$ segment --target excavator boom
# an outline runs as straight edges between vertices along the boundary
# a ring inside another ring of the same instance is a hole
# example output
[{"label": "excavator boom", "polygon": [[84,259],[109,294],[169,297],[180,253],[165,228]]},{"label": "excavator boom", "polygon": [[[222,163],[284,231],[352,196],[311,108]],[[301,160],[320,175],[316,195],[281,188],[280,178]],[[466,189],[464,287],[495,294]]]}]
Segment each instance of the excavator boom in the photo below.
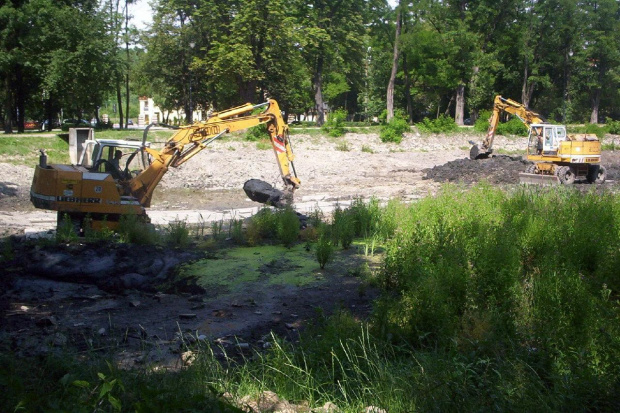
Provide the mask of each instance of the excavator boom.
[{"label": "excavator boom", "polygon": [[489,157],[493,150],[493,144],[501,113],[504,112],[517,116],[528,128],[531,124],[538,123],[543,123],[544,119],[537,113],[530,110],[522,104],[511,99],[504,98],[498,94],[494,100],[493,111],[489,121],[489,126],[486,137],[480,145],[473,142],[469,142],[473,145],[470,151],[470,159],[480,159]]},{"label": "excavator boom", "polygon": [[[160,150],[152,149],[145,140],[150,126],[145,131],[142,144],[108,140],[90,141],[85,147],[82,158],[87,154],[88,162],[71,165],[47,164],[46,156],[42,156],[40,164],[36,167],[31,190],[31,199],[35,207],[57,211],[59,220],[66,215],[81,225],[87,218],[94,223],[107,223],[112,229],[122,216],[131,214],[141,216],[148,221],[145,208],[150,206],[154,191],[169,168],[182,165],[208,146],[212,142],[227,133],[242,130],[265,124],[288,197],[301,185],[293,165],[294,156],[289,139],[288,127],[284,121],[277,101],[270,99],[266,102],[258,105],[247,104],[212,114],[208,119],[178,129]],[[116,166],[122,157],[122,148],[133,151],[120,169]],[[146,160],[139,169],[133,167],[138,159]]]}]

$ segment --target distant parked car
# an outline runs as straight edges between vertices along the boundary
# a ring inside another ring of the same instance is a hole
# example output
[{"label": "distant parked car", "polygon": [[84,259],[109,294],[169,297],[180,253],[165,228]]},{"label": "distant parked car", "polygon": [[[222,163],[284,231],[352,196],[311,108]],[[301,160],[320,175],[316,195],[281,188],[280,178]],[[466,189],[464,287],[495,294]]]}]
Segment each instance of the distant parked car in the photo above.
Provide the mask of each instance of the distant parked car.
[{"label": "distant parked car", "polygon": [[134,124],[132,120],[130,119],[127,120],[127,125],[129,125],[133,126]]},{"label": "distant parked car", "polygon": [[464,125],[472,125],[472,120],[471,118],[468,118],[464,119]]},{"label": "distant parked car", "polygon": [[[40,122],[40,128],[41,130],[45,130],[49,129],[47,127],[49,123],[49,120],[47,119]],[[61,126],[59,121],[55,119],[52,122],[52,129],[59,128]]]},{"label": "distant parked car", "polygon": [[90,127],[91,125],[89,121],[82,119],[66,119],[63,121],[63,125],[73,125],[86,127]]}]

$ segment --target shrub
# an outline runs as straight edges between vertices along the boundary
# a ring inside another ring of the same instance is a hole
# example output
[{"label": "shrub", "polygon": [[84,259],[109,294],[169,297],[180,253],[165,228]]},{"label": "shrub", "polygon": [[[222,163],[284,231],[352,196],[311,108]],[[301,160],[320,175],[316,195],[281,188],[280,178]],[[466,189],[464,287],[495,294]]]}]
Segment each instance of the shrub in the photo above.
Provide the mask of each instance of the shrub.
[{"label": "shrub", "polygon": [[251,128],[246,131],[245,136],[245,140],[250,141],[259,141],[264,140],[269,137],[269,135],[266,124],[261,124]]},{"label": "shrub", "polygon": [[453,119],[445,115],[441,115],[439,118],[431,120],[425,117],[421,122],[416,125],[419,130],[423,132],[430,133],[442,133],[454,131],[458,129],[456,124]]},{"label": "shrub", "polygon": [[175,247],[185,247],[190,244],[190,240],[189,229],[185,221],[174,221],[169,223],[165,233],[165,239],[168,244]]},{"label": "shrub", "polygon": [[620,121],[616,121],[611,119],[606,122],[608,133],[616,135],[620,135]]},{"label": "shrub", "polygon": [[409,131],[410,127],[406,119],[400,117],[394,116],[389,122],[381,127],[380,138],[382,142],[389,142],[400,143],[402,139],[404,133]]},{"label": "shrub", "polygon": [[298,239],[300,231],[300,225],[298,216],[291,206],[289,206],[284,209],[277,212],[277,231],[278,239],[289,249]]},{"label": "shrub", "polygon": [[475,121],[473,131],[482,133],[483,132],[487,132],[487,131],[489,127],[489,120],[491,116],[491,112],[487,110],[488,111],[481,111],[477,120]]},{"label": "shrub", "polygon": [[600,126],[596,124],[587,124],[585,129],[585,133],[590,134],[594,134],[601,140],[603,139],[607,128],[603,126]]},{"label": "shrub", "polygon": [[333,111],[328,117],[327,121],[322,128],[329,136],[334,137],[338,137],[343,136],[346,132],[344,126],[347,116],[347,112],[342,109],[338,109],[340,110]]},{"label": "shrub", "polygon": [[64,214],[60,222],[57,227],[56,236],[57,242],[69,242],[77,240],[79,233],[79,228],[76,228],[77,224],[73,222],[68,214]]},{"label": "shrub", "polygon": [[133,214],[128,214],[126,215],[122,215],[119,221],[119,227],[118,232],[120,236],[121,242],[142,245],[153,245],[159,243],[159,237],[153,225],[145,222],[143,220],[140,216]]},{"label": "shrub", "polygon": [[332,237],[335,246],[339,244],[345,249],[349,249],[355,235],[355,223],[353,215],[350,212],[350,210],[343,210],[338,206],[334,211],[333,216],[332,233]]},{"label": "shrub", "polygon": [[229,237],[238,244],[242,244],[244,242],[243,225],[243,220],[239,219],[231,218],[229,224]]},{"label": "shrub", "polygon": [[330,238],[330,237],[323,233],[319,238],[317,242],[316,249],[316,257],[321,269],[323,269],[326,265],[326,264],[332,260],[334,251],[334,247]]},{"label": "shrub", "polygon": [[260,244],[261,240],[273,238],[277,235],[278,223],[277,218],[270,208],[266,207],[263,208],[249,220],[246,232],[247,240],[250,245],[255,245]]},{"label": "shrub", "polygon": [[498,124],[496,133],[504,136],[508,135],[527,136],[529,131],[527,126],[519,119],[513,116],[508,122],[500,123]]}]

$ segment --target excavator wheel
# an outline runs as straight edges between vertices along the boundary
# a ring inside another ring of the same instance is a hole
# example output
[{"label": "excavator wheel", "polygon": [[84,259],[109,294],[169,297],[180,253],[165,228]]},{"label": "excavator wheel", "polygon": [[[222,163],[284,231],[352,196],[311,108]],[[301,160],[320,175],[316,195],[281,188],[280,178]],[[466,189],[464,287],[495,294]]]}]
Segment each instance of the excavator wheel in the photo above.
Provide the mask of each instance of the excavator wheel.
[{"label": "excavator wheel", "polygon": [[525,170],[525,173],[530,174],[536,174],[537,168],[536,169],[536,164],[532,163],[533,164],[528,164]]},{"label": "excavator wheel", "polygon": [[575,179],[575,174],[572,169],[568,166],[562,166],[557,169],[556,174],[561,183],[567,185],[571,185],[574,183]]},{"label": "excavator wheel", "polygon": [[599,165],[590,165],[588,171],[586,178],[588,183],[595,184],[601,184],[605,182],[606,176],[606,170],[603,166]]}]

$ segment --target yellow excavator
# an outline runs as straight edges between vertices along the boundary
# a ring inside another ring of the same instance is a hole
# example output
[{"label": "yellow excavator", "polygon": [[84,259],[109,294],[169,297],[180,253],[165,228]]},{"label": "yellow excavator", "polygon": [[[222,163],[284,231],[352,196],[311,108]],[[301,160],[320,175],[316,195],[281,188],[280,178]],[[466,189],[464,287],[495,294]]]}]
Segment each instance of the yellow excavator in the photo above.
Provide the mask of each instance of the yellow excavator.
[{"label": "yellow excavator", "polygon": [[[292,200],[292,194],[300,185],[293,163],[294,156],[289,140],[288,127],[284,121],[278,103],[270,98],[266,103],[257,105],[247,104],[212,114],[208,119],[178,129],[160,150],[152,149],[146,139],[150,125],[145,129],[142,142],[113,140],[91,140],[84,143],[78,163],[70,165],[48,164],[44,150],[36,167],[31,188],[31,200],[36,208],[57,211],[59,223],[68,216],[76,228],[84,228],[85,220],[95,229],[105,227],[116,229],[121,216],[133,214],[148,222],[145,208],[150,206],[154,190],[170,167],[179,167],[224,134],[242,130],[262,124],[266,125],[284,184],[286,197]],[[123,150],[132,152],[124,155]]]},{"label": "yellow excavator", "polygon": [[493,112],[489,121],[489,127],[485,139],[479,144],[469,141],[472,145],[470,152],[470,159],[481,159],[489,157],[493,151],[493,143],[501,112],[505,112],[518,117],[528,128],[528,143],[526,159],[532,163],[527,166],[525,172],[520,174],[521,183],[550,184],[562,183],[570,185],[577,179],[584,179],[591,183],[604,183],[606,176],[606,170],[601,164],[601,144],[597,136],[593,134],[566,134],[566,126],[547,123],[539,114],[530,110],[520,103],[497,95],[494,100]]}]

